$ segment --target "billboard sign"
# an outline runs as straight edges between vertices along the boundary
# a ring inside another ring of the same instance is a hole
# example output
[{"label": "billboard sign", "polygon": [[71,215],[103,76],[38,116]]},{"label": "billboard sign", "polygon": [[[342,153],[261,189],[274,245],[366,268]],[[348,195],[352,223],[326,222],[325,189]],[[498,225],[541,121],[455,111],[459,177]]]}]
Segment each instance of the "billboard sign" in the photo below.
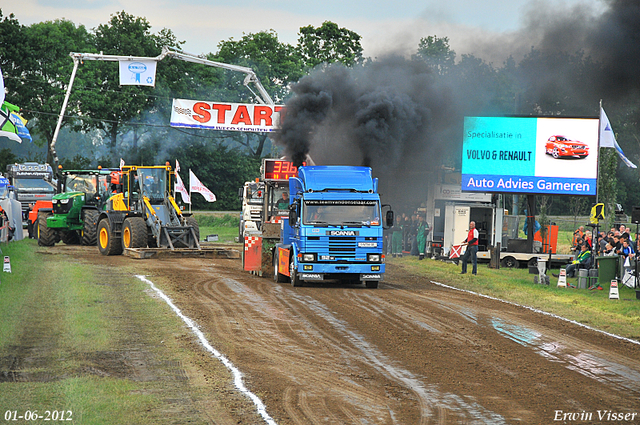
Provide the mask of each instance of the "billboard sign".
[{"label": "billboard sign", "polygon": [[175,127],[194,128],[233,131],[258,132],[274,132],[278,124],[283,106],[271,105],[245,104],[199,101],[180,99],[173,99],[170,126]]},{"label": "billboard sign", "polygon": [[461,187],[463,191],[536,194],[549,195],[553,194],[570,195],[596,195],[597,180],[599,119],[587,118],[488,117],[487,117],[465,117],[464,126],[462,161],[462,178]]}]

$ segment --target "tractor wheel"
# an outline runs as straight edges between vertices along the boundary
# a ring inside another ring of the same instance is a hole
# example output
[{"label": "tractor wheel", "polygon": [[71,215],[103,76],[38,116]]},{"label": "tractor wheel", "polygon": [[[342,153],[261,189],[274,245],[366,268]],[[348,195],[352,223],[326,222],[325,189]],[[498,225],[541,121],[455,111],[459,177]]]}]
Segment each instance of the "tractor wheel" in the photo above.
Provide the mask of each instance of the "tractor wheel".
[{"label": "tractor wheel", "polygon": [[298,273],[296,269],[293,261],[291,261],[290,264],[290,280],[293,287],[301,287],[303,283],[298,277]]},{"label": "tractor wheel", "polygon": [[125,219],[123,224],[122,239],[122,249],[131,248],[141,248],[147,246],[147,225],[142,217],[130,217]]},{"label": "tractor wheel", "polygon": [[279,283],[283,283],[287,281],[286,276],[280,273],[279,272],[279,262],[277,256],[278,255],[274,255],[273,260],[274,278],[274,282]]},{"label": "tractor wheel", "polygon": [[51,212],[44,212],[38,211],[37,228],[37,237],[39,246],[51,246],[55,245],[57,237],[55,229],[48,228],[47,223],[47,218],[53,215]]},{"label": "tractor wheel", "polygon": [[115,237],[112,232],[110,226],[108,218],[104,218],[99,222],[97,231],[98,235],[98,243],[97,243],[100,253],[104,255],[120,255],[122,252],[122,244],[120,238]]},{"label": "tractor wheel", "polygon": [[190,217],[186,217],[186,221],[187,225],[192,226],[194,229],[195,234],[198,241],[200,241],[200,236],[199,225],[197,221],[194,216],[188,216]]},{"label": "tractor wheel", "polygon": [[99,215],[99,211],[92,209],[85,209],[83,213],[82,245],[93,246],[91,245],[96,245],[97,239],[97,222]]},{"label": "tractor wheel", "polygon": [[61,240],[67,245],[76,245],[80,243],[80,237],[77,231],[73,230],[71,231],[67,231],[61,232]]}]

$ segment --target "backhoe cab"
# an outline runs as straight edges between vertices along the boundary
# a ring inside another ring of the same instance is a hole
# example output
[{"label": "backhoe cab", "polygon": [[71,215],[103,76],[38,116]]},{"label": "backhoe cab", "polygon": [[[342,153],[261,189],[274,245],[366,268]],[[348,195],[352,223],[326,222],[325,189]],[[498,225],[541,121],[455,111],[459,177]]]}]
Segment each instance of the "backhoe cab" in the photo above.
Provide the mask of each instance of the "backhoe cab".
[{"label": "backhoe cab", "polygon": [[175,182],[175,175],[169,164],[162,166],[123,166],[119,187],[120,192],[110,197],[105,210],[101,215],[98,222],[98,248],[103,255],[118,255],[128,248],[168,248],[173,250],[177,248],[201,248],[199,244],[199,227],[194,217],[182,213],[173,196],[173,186]]}]

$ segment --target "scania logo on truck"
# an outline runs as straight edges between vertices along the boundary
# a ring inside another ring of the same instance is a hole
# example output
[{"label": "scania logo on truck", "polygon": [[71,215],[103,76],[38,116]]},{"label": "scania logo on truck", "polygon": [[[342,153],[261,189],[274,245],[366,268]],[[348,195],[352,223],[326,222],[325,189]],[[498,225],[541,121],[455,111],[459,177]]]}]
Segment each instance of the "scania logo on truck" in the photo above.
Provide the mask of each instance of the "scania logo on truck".
[{"label": "scania logo on truck", "polygon": [[359,231],[351,230],[327,230],[325,234],[331,236],[357,236],[359,235]]}]

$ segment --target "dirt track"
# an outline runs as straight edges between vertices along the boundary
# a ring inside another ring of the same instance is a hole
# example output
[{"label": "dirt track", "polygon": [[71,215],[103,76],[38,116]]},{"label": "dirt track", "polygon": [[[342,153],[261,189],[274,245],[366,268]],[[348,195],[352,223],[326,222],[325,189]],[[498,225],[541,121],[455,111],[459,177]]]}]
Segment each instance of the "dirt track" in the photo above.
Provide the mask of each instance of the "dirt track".
[{"label": "dirt track", "polygon": [[[598,423],[597,410],[635,414],[635,421],[621,423],[640,423],[640,345],[620,340],[529,310],[434,285],[426,278],[403,275],[397,267],[389,265],[386,279],[377,290],[358,286],[315,285],[296,288],[240,271],[240,260],[211,260],[191,259],[135,260],[124,257],[102,257],[93,249],[61,246],[55,248],[79,255],[86,263],[115,266],[137,262],[137,269],[171,297],[184,314],[197,322],[213,347],[225,355],[243,373],[247,387],[265,403],[268,414],[279,424],[384,424],[515,423],[538,424],[556,423],[557,413],[592,413],[592,420],[566,423]],[[220,364],[189,336],[180,341],[183,347],[193,351],[203,378],[220,373]],[[239,423],[256,423],[253,415],[247,416],[246,408],[236,408],[228,415]],[[225,396],[237,407],[237,394],[221,395],[216,404],[225,405]]]}]

